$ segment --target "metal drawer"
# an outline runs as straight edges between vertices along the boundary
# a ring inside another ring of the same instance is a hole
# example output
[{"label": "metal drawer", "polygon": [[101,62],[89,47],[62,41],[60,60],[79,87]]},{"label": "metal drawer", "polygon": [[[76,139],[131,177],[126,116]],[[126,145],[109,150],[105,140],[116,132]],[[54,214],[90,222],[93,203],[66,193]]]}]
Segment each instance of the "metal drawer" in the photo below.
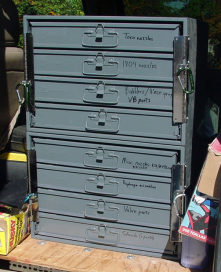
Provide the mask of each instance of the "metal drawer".
[{"label": "metal drawer", "polygon": [[128,252],[132,251],[135,255],[139,253],[144,255],[160,257],[165,255],[169,258],[177,258],[176,243],[170,243],[169,230],[160,230],[155,228],[151,228],[135,226],[130,226],[114,223],[105,223],[98,221],[70,217],[53,214],[48,214],[39,212],[39,222],[32,226],[32,236],[37,239],[42,239],[46,240],[59,241],[63,243],[71,243],[94,247],[99,247],[103,248],[104,244],[106,249],[111,250],[116,250]]},{"label": "metal drawer", "polygon": [[134,53],[120,52],[98,52],[94,51],[56,50],[52,50],[34,49],[34,75],[41,75],[63,76],[86,77],[107,78],[144,80],[173,82],[173,54]]},{"label": "metal drawer", "polygon": [[64,130],[85,132],[89,133],[91,132],[98,133],[97,138],[102,138],[102,133],[116,134],[118,135],[136,137],[139,142],[139,138],[145,138],[149,137],[154,138],[167,139],[177,141],[181,141],[181,125],[177,124],[173,124],[173,117],[171,112],[153,111],[147,111],[123,109],[109,108],[87,107],[58,104],[40,103],[35,103],[35,116],[31,115],[31,126],[34,128],[43,128]]},{"label": "metal drawer", "polygon": [[33,44],[35,48],[54,48],[77,49],[100,48],[117,50],[144,51],[173,52],[173,43],[174,37],[179,35],[180,29],[180,24],[176,23],[164,23],[166,24],[143,22],[145,23],[139,23],[129,24],[125,22],[108,22],[104,20],[102,23],[93,21],[85,22],[80,22],[76,20],[65,20],[58,22],[40,22],[32,18],[32,19],[28,21],[34,40]]},{"label": "metal drawer", "polygon": [[171,204],[171,179],[159,177],[131,175],[124,173],[119,174],[114,172],[101,171],[89,169],[86,170],[67,167],[63,167],[38,163],[37,165],[38,187],[42,188],[82,193],[114,197],[122,199],[128,199],[149,201]]},{"label": "metal drawer", "polygon": [[133,108],[167,110],[172,111],[172,101],[173,83],[129,81],[125,82],[112,80],[97,80],[92,78],[88,79],[68,78],[40,76],[35,76],[35,102],[47,102],[68,104],[91,105],[114,106],[114,107]]},{"label": "metal drawer", "polygon": [[146,148],[135,148],[111,145],[100,145],[83,142],[64,141],[65,137],[63,135],[63,139],[59,139],[33,138],[33,145],[36,151],[37,157],[37,162],[65,166],[70,166],[84,168],[105,169],[110,171],[114,171],[135,174],[154,175],[158,176],[171,177],[171,167],[176,164],[178,159],[178,153],[174,151],[154,150]]},{"label": "metal drawer", "polygon": [[39,211],[44,212],[90,219],[104,221],[122,223],[130,225],[136,225],[160,228],[165,229],[170,229],[170,212],[171,206],[166,204],[159,204],[157,203],[133,201],[124,199],[124,200],[109,197],[80,194],[66,192],[54,190],[38,188]]}]

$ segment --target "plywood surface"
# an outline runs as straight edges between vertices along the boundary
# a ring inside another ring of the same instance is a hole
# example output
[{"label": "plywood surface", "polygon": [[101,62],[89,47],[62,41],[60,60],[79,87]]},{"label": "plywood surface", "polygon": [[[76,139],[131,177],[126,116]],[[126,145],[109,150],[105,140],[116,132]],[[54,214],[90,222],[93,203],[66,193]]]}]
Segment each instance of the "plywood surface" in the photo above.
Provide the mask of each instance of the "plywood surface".
[{"label": "plywood surface", "polygon": [[[91,251],[85,251],[85,247],[71,245],[52,242],[33,239],[29,236],[11,252],[6,256],[1,256],[1,258],[11,261],[34,265],[56,269],[74,272],[191,272],[197,272],[198,270],[184,268],[179,263],[155,258],[137,255],[134,255],[135,259],[128,259],[129,254],[97,249],[91,249]],[[211,272],[210,267],[205,270],[199,270],[202,272]]]}]

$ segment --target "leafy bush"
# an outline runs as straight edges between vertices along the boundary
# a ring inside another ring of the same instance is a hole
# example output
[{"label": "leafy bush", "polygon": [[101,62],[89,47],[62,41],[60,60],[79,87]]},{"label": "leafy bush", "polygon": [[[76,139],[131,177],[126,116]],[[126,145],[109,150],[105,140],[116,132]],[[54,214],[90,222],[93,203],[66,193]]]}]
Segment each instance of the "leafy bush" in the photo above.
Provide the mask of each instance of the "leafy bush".
[{"label": "leafy bush", "polygon": [[82,2],[81,0],[13,0],[17,8],[19,16],[20,26],[20,37],[19,46],[23,47],[23,16],[26,15],[52,15],[50,16],[59,15],[84,15],[83,9]]}]

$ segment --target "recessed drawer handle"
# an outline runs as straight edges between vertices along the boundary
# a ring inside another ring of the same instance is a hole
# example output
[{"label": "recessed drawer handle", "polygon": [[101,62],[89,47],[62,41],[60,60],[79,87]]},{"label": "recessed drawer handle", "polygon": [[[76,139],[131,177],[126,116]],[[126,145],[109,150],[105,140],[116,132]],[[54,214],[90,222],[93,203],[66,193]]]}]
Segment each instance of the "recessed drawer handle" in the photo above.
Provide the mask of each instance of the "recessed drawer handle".
[{"label": "recessed drawer handle", "polygon": [[97,219],[104,221],[109,221],[114,222],[118,221],[119,217],[119,208],[113,205],[107,204],[106,203],[103,199],[100,199],[96,202],[87,203],[85,207],[85,211],[84,216],[87,218],[98,220]]},{"label": "recessed drawer handle", "polygon": [[85,31],[83,35],[82,42],[82,46],[87,47],[104,47],[108,48],[113,47],[117,47],[118,43],[118,33],[113,30],[106,30],[103,24],[98,24],[95,28],[95,29]]},{"label": "recessed drawer handle", "polygon": [[119,92],[116,88],[112,87],[113,88],[107,88],[104,81],[99,81],[96,87],[91,86],[85,89],[83,99],[83,101],[87,103],[106,104],[114,105],[118,103],[119,97]]},{"label": "recessed drawer handle", "polygon": [[96,177],[91,177],[86,179],[85,184],[85,192],[97,194],[108,195],[112,195],[112,196],[120,194],[119,193],[119,182],[118,182],[113,179],[107,179],[103,173],[99,173]]},{"label": "recessed drawer handle", "polygon": [[85,240],[89,242],[95,243],[99,244],[110,245],[114,246],[118,244],[119,237],[119,233],[112,229],[110,229],[104,225],[102,224],[97,227],[87,229],[86,232],[86,236]]},{"label": "recessed drawer handle", "polygon": [[110,76],[110,77],[119,75],[118,74],[118,66],[119,62],[115,61],[113,58],[109,57],[105,57],[103,53],[102,52],[98,52],[96,56],[97,57],[86,59],[88,60],[84,60],[83,65],[83,73],[84,75],[97,76]]},{"label": "recessed drawer handle", "polygon": [[103,109],[101,109],[97,114],[93,114],[89,115],[86,122],[85,129],[88,131],[96,131],[110,133],[116,133],[119,131],[120,125],[120,118],[115,115],[106,114],[108,113]]},{"label": "recessed drawer handle", "polygon": [[118,167],[118,162],[119,156],[115,155],[114,153],[110,151],[108,152],[103,149],[103,147],[98,147],[95,151],[89,150],[91,151],[86,152],[84,158],[84,165],[88,167],[100,168],[105,169],[117,169]]}]

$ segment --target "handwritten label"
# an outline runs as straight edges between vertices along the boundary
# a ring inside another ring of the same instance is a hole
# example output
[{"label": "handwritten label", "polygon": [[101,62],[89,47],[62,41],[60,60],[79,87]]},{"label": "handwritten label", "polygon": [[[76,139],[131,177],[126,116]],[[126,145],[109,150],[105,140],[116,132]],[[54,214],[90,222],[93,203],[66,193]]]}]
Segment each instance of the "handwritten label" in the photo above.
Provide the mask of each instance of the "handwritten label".
[{"label": "handwritten label", "polygon": [[143,36],[135,36],[129,33],[129,32],[127,33],[122,33],[124,34],[124,38],[127,40],[134,40],[145,41],[149,41],[153,42],[153,37],[149,36],[151,35]]},{"label": "handwritten label", "polygon": [[150,168],[163,169],[168,170],[166,169],[171,169],[171,167],[168,167],[170,166],[155,163],[143,162],[134,162],[125,157],[122,160],[122,164],[126,164],[131,166],[134,169],[146,169]]},{"label": "handwritten label", "polygon": [[129,188],[143,188],[152,189],[156,189],[156,186],[155,186],[151,184],[139,184],[128,182],[127,183],[124,179],[123,181],[123,185],[127,186]]},{"label": "handwritten label", "polygon": [[157,97],[159,96],[164,98],[165,99],[172,99],[172,93],[171,93],[164,91],[156,90],[155,88],[149,87],[135,87],[125,86],[125,93],[128,98],[128,102],[132,104],[148,104],[152,102],[151,99],[152,98]]},{"label": "handwritten label", "polygon": [[135,61],[131,61],[123,60],[123,67],[130,68],[136,68],[140,67],[138,68],[153,69],[157,69],[157,65],[155,64],[151,61],[147,63],[144,64],[138,63]]},{"label": "handwritten label", "polygon": [[147,235],[149,234],[135,232],[123,231],[123,236],[129,237],[132,238],[140,239],[145,240],[149,239],[153,241],[154,241],[154,236],[152,235]]},{"label": "handwritten label", "polygon": [[137,214],[138,216],[143,215],[150,215],[150,212],[146,210],[140,210],[134,207],[132,208],[133,207],[126,205],[128,206],[124,206],[124,211],[127,213]]}]

